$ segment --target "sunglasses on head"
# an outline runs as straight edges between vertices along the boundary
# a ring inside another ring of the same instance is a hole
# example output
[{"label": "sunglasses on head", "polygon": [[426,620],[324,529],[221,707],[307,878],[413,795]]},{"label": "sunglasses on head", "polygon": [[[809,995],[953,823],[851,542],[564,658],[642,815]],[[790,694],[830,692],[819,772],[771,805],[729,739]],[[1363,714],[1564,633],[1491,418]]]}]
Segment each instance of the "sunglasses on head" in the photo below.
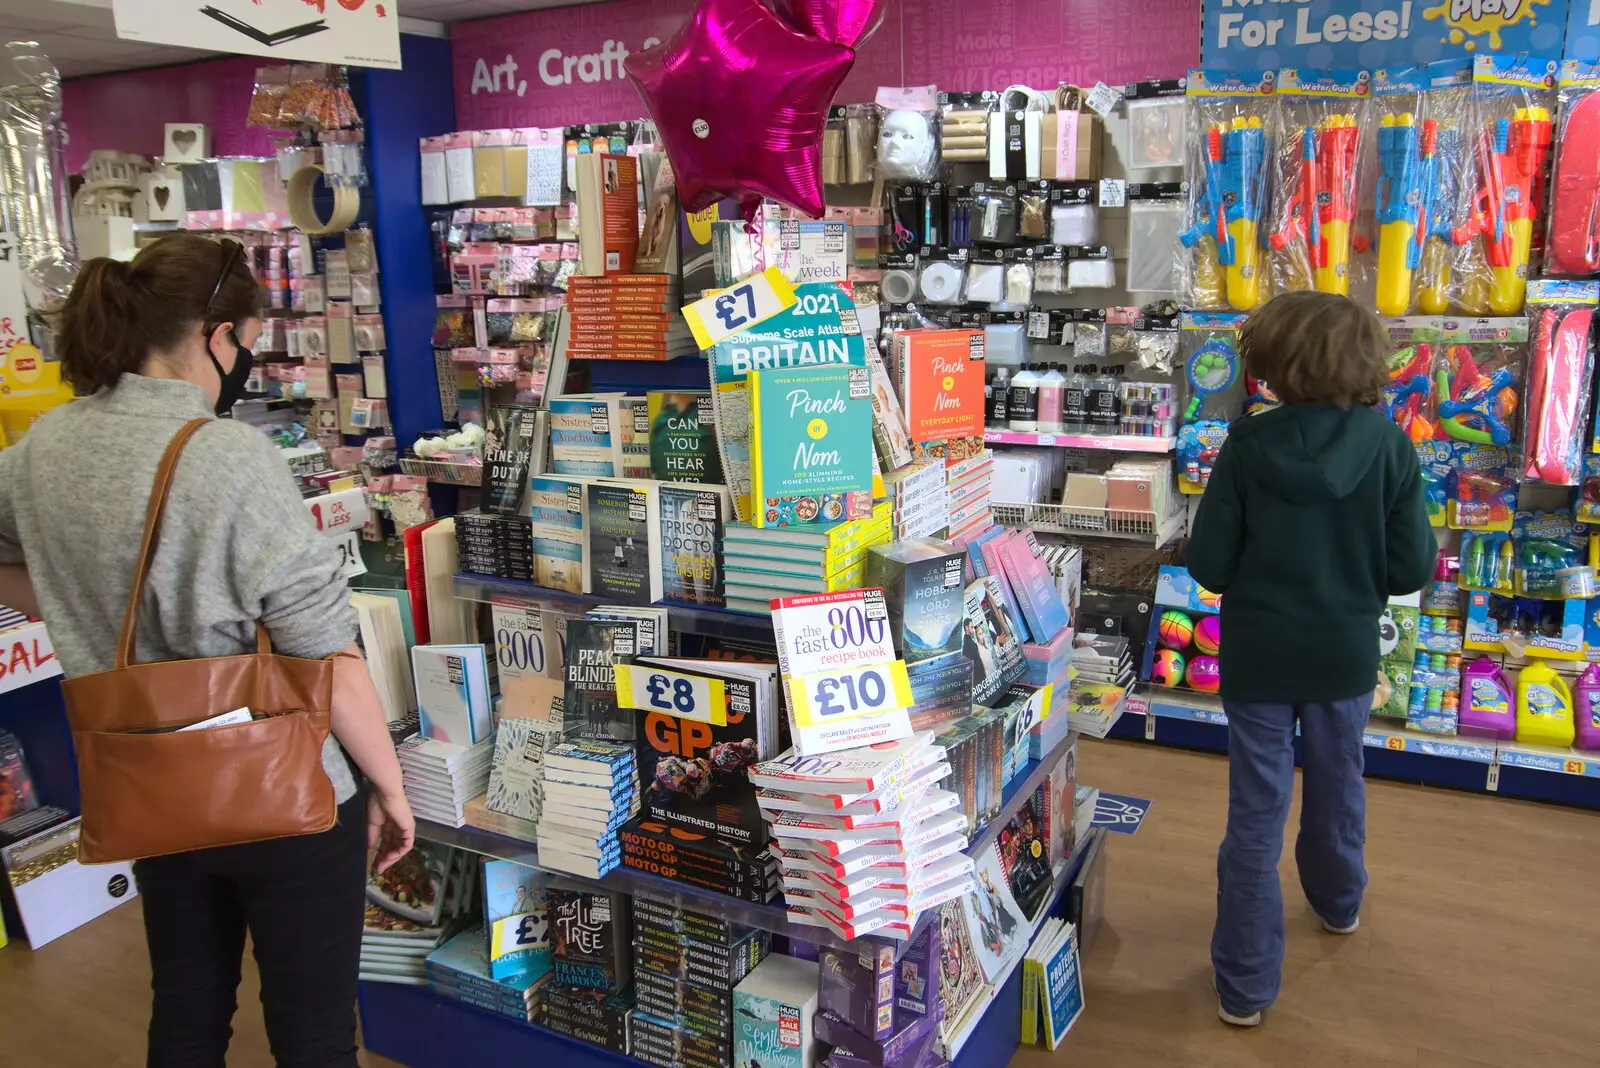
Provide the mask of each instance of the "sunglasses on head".
[{"label": "sunglasses on head", "polygon": [[206,325],[205,330],[209,336],[211,320],[211,310],[217,299],[236,262],[240,261],[245,248],[239,241],[225,240],[220,243],[224,251],[221,270],[203,310],[203,321]]}]

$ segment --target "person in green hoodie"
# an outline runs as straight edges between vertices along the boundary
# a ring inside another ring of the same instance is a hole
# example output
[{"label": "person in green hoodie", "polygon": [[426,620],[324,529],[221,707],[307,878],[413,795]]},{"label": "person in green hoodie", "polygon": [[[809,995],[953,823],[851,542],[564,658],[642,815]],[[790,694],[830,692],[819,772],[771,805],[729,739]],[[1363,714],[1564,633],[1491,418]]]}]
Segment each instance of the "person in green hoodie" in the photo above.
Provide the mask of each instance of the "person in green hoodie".
[{"label": "person in green hoodie", "polygon": [[1247,372],[1271,385],[1283,405],[1232,424],[1200,504],[1185,558],[1190,574],[1203,588],[1221,595],[1220,689],[1229,727],[1229,806],[1227,828],[1218,856],[1218,914],[1211,948],[1221,1020],[1254,1027],[1278,994],[1285,948],[1284,919],[1278,864],[1294,781],[1294,737],[1298,722],[1302,746],[1303,802],[1295,854],[1302,888],[1327,932],[1346,935],[1356,930],[1366,878],[1363,736],[1378,676],[1380,616],[1390,595],[1417,592],[1431,577],[1437,554],[1413,445],[1398,427],[1373,408],[1386,384],[1387,334],[1374,314],[1343,297],[1314,291],[1280,295],[1247,319],[1239,338]]}]

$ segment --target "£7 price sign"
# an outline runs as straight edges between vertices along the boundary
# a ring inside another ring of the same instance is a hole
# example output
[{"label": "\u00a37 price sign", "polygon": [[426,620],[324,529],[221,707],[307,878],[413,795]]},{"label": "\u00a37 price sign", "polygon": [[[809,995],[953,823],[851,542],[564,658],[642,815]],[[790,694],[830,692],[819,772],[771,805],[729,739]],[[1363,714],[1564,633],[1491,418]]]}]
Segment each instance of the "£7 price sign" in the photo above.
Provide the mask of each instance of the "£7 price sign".
[{"label": "\u00a37 price sign", "polygon": [[778,267],[770,267],[765,271],[724,290],[713,293],[685,307],[682,312],[699,346],[703,350],[775,316],[793,306],[797,300],[793,286]]}]

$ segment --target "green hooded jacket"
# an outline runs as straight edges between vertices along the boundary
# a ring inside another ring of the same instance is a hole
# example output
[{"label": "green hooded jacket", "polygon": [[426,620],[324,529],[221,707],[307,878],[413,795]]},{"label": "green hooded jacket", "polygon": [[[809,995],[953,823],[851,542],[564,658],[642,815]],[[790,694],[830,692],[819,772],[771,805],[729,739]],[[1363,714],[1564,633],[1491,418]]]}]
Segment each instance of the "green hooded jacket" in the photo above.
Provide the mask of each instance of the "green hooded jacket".
[{"label": "green hooded jacket", "polygon": [[1378,621],[1390,596],[1418,591],[1432,576],[1438,547],[1428,519],[1414,445],[1396,425],[1372,409],[1305,404],[1285,406],[1232,424],[1198,510],[1185,561],[1195,582],[1222,596],[1221,691],[1224,698],[1241,702],[1324,703],[1373,692],[1378,668]]}]

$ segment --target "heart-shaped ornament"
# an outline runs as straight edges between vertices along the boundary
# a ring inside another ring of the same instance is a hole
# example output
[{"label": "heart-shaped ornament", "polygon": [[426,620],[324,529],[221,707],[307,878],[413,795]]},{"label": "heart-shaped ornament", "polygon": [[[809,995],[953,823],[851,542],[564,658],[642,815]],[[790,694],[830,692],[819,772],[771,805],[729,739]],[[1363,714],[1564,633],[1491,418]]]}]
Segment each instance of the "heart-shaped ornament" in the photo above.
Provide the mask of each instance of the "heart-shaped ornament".
[{"label": "heart-shaped ornament", "polygon": [[197,141],[197,135],[195,131],[188,129],[173,130],[171,137],[173,145],[181,151],[186,157]]},{"label": "heart-shaped ornament", "polygon": [[171,191],[170,187],[164,184],[156,184],[152,186],[151,195],[157,206],[161,209],[165,210],[171,197]]}]

